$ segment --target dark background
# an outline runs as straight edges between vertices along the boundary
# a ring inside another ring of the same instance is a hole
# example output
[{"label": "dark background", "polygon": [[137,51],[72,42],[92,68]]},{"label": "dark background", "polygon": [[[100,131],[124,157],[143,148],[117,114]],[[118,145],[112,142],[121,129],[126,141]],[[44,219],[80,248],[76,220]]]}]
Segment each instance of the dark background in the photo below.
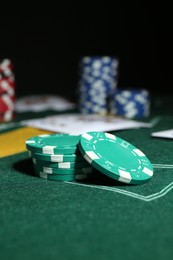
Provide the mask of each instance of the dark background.
[{"label": "dark background", "polygon": [[15,69],[17,88],[17,95],[34,94],[44,93],[64,95],[75,99],[78,77],[78,61],[81,56],[90,55],[114,55],[118,57],[120,61],[118,87],[130,87],[147,88],[154,94],[173,94],[172,80],[171,46],[172,25],[171,10],[168,5],[162,5],[158,3],[154,5],[139,1],[141,4],[134,4],[127,0],[127,3],[117,2],[115,6],[101,5],[95,7],[82,5],[76,9],[72,4],[58,9],[56,15],[34,16],[23,17],[19,16],[1,16],[0,37],[0,58],[8,57],[12,59]]}]

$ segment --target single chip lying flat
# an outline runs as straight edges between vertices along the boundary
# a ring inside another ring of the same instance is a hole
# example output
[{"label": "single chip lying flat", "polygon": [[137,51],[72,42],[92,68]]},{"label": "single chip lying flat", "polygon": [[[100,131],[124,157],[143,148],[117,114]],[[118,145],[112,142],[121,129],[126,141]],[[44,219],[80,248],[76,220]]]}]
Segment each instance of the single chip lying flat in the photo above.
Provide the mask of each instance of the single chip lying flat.
[{"label": "single chip lying flat", "polygon": [[58,134],[44,134],[46,135],[41,135],[35,136],[26,140],[26,148],[31,151],[33,152],[45,154],[72,154],[76,153],[77,149],[77,145],[79,141],[80,135]]}]

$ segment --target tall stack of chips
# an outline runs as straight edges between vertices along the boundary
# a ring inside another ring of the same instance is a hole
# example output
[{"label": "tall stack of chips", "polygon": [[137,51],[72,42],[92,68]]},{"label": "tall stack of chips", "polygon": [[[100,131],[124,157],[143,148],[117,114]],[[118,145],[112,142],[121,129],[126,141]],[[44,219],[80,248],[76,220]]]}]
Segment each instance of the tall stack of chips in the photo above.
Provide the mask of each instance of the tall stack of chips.
[{"label": "tall stack of chips", "polygon": [[115,90],[117,86],[118,68],[119,63],[117,57],[103,56],[85,56],[80,59],[79,65],[79,79],[78,98],[79,112],[86,114],[94,113],[101,114],[107,114],[108,109],[107,108],[107,104],[109,96],[113,90]]},{"label": "tall stack of chips", "polygon": [[9,59],[0,59],[0,122],[7,122],[13,120],[15,115],[15,78],[13,65],[11,60]]}]

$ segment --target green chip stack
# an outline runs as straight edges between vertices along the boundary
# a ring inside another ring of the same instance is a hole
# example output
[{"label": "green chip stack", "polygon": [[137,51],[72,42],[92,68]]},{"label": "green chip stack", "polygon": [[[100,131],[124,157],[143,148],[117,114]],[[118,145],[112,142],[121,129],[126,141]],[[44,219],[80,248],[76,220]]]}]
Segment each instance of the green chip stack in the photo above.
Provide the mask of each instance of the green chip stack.
[{"label": "green chip stack", "polygon": [[123,183],[135,185],[144,183],[150,179],[153,175],[153,168],[151,162],[142,151],[126,141],[112,134],[103,132],[88,132],[81,135],[60,134],[42,135],[33,137],[26,140],[26,145],[32,159],[36,176],[50,180],[63,181],[74,181],[87,179],[93,171],[94,169],[115,180]]},{"label": "green chip stack", "polygon": [[34,170],[36,176],[50,180],[61,181],[71,181],[82,180],[86,179],[90,175],[93,170],[93,168],[83,157],[78,150],[78,144],[80,139],[80,135],[58,134],[43,135],[35,136],[26,140],[26,147],[28,150],[33,162]]}]

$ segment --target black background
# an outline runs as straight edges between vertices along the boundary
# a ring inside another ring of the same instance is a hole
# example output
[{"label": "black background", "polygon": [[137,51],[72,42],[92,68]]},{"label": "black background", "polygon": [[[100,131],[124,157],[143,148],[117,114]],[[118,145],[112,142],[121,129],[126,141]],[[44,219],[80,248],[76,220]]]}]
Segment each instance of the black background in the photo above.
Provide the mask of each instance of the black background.
[{"label": "black background", "polygon": [[17,85],[16,94],[19,96],[27,94],[57,94],[75,98],[78,78],[78,61],[81,56],[90,55],[114,55],[118,57],[120,61],[118,87],[130,87],[147,88],[154,94],[160,93],[165,95],[173,93],[172,78],[171,50],[172,46],[171,42],[172,32],[171,10],[169,6],[158,4],[154,5],[148,4],[144,1],[139,4],[132,4],[132,0],[125,3],[117,1],[115,6],[109,6],[105,4],[94,6],[87,6],[83,3],[77,8],[72,5],[67,5],[62,8],[57,9],[56,15],[32,16],[23,17],[19,16],[1,16],[0,39],[0,58],[11,58],[15,67],[16,81]]}]

